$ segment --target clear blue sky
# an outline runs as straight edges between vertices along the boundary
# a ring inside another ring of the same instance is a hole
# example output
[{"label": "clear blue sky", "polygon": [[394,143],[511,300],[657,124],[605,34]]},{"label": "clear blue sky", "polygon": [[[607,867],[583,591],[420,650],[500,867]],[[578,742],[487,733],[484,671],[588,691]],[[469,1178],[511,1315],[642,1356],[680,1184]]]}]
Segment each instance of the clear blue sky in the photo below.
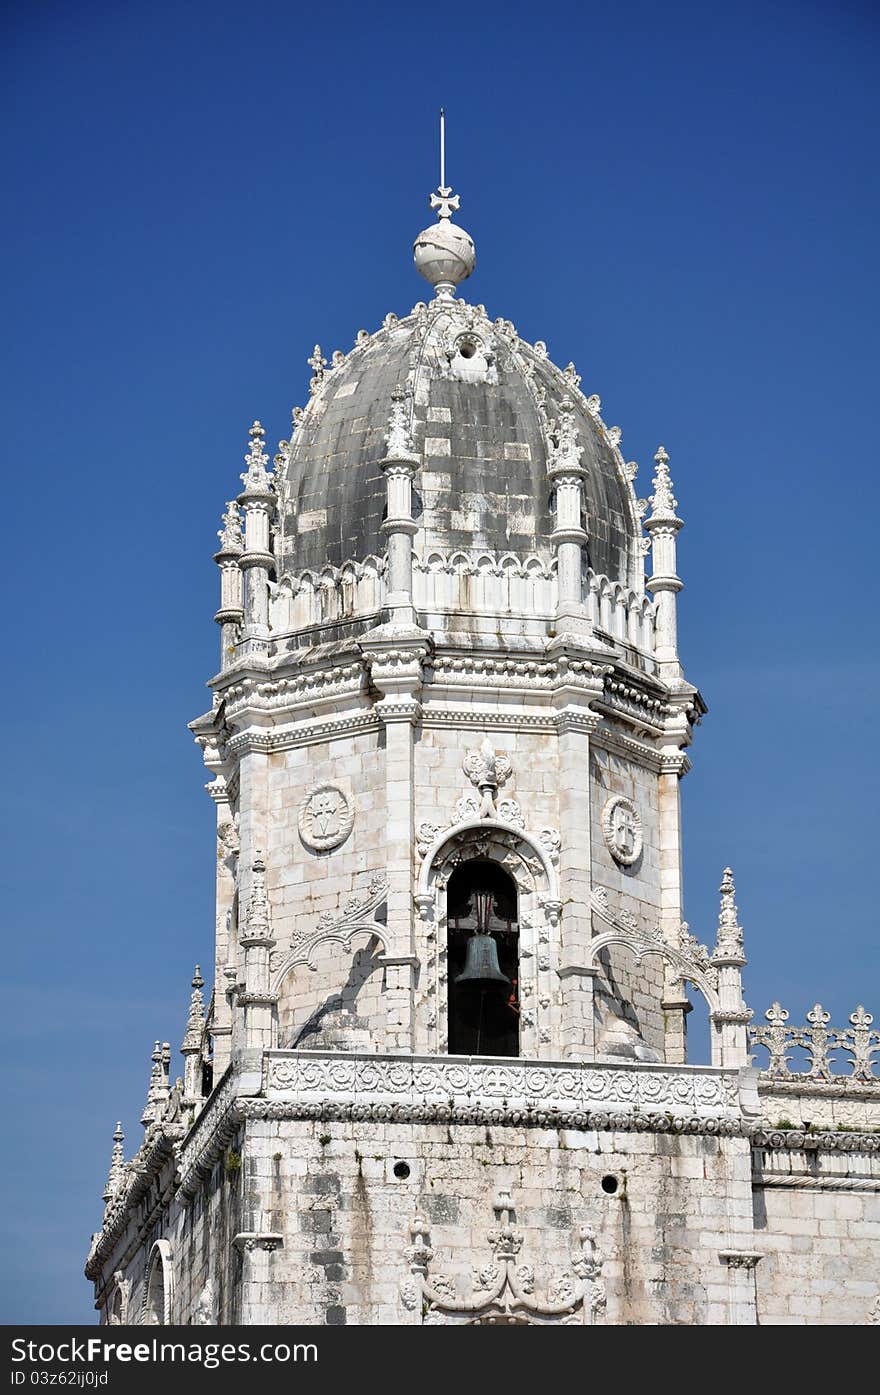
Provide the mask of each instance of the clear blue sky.
[{"label": "clear blue sky", "polygon": [[136,1146],[153,1038],[181,1041],[193,961],[212,958],[213,812],[186,722],[205,709],[217,654],[215,537],[223,502],[235,491],[249,424],[259,415],[274,443],[307,393],[306,358],[317,338],[328,352],[425,295],[409,254],[435,181],[435,110],[449,112],[448,165],[480,262],[467,294],[577,366],[649,490],[652,452],[665,443],[686,528],[680,538],[682,655],[709,705],[684,790],[687,917],[702,939],[713,935],[720,868],[734,865],[748,953],[747,997],[758,1014],[779,995],[796,1017],[819,997],[841,1022],[860,999],[880,1016],[876,930],[877,440],[878,19],[869,2],[475,4],[468,6],[254,3],[29,3],[4,9],[4,442],[7,453],[4,834],[6,1140],[2,1321],[90,1321],[94,1316],[81,1267],[100,1204],[115,1119]]}]

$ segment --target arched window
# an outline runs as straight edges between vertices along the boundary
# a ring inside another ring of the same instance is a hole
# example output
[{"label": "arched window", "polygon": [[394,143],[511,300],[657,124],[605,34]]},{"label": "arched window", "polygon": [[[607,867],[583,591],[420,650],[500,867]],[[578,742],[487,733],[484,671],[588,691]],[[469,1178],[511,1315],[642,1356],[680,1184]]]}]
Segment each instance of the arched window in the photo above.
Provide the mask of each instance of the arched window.
[{"label": "arched window", "polygon": [[449,879],[447,893],[448,999],[448,1049],[451,1054],[517,1057],[520,1052],[519,1021],[519,950],[517,888],[512,878],[495,862],[485,859],[473,859],[456,866]]},{"label": "arched window", "polygon": [[143,1325],[168,1325],[171,1320],[171,1251],[169,1241],[162,1239],[154,1244],[149,1260],[143,1311]]}]

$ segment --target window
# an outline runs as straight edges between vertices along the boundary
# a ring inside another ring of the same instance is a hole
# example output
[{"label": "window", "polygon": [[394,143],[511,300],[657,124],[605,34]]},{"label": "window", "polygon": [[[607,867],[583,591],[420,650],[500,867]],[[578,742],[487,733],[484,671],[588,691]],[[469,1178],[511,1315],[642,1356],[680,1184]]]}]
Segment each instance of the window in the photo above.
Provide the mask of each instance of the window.
[{"label": "window", "polygon": [[450,877],[447,888],[448,1046],[450,1054],[518,1057],[519,1053],[519,950],[517,892],[514,881],[497,863],[486,859],[473,859],[457,866]]}]

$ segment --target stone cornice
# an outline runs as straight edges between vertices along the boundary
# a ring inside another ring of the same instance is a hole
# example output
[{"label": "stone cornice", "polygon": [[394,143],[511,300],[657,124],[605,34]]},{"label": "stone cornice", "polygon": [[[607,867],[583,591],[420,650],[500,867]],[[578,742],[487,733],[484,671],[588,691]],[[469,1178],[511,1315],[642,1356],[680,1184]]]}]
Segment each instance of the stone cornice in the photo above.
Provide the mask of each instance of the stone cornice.
[{"label": "stone cornice", "polygon": [[[828,1173],[821,1185],[877,1189],[879,1184],[880,1133],[770,1129],[754,1122],[746,1100],[747,1086],[736,1071],[712,1068],[611,1062],[552,1062],[482,1058],[275,1051],[264,1053],[260,1094],[241,1095],[241,1081],[231,1066],[187,1133],[178,1121],[152,1125],[139,1152],[127,1166],[125,1180],[107,1211],[86,1263],[86,1277],[97,1280],[135,1215],[137,1206],[169,1163],[176,1160],[172,1183],[185,1199],[194,1196],[242,1123],[250,1119],[380,1121],[710,1135],[747,1137],[761,1152],[791,1155],[834,1153],[874,1157],[869,1176],[847,1179]],[[796,1185],[784,1178],[796,1174],[798,1185],[810,1185],[809,1176],[787,1165],[784,1172],[765,1167],[759,1185]],[[151,1216],[138,1218],[140,1236]]]}]

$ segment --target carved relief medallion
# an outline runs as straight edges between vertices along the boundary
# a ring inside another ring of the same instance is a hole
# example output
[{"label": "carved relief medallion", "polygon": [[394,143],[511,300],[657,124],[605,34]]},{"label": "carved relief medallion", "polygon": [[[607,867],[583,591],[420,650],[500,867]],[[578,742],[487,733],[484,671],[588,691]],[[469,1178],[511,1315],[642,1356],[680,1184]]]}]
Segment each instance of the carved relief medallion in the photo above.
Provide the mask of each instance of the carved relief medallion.
[{"label": "carved relief medallion", "polygon": [[629,866],[636,862],[640,855],[643,847],[642,825],[637,809],[629,799],[619,795],[611,797],[605,804],[602,817],[602,829],[605,842],[614,859],[622,866]]},{"label": "carved relief medallion", "polygon": [[314,787],[304,798],[299,807],[298,824],[301,840],[308,847],[318,851],[325,851],[336,847],[345,841],[352,829],[354,818],[354,804],[337,785],[326,783]]}]

